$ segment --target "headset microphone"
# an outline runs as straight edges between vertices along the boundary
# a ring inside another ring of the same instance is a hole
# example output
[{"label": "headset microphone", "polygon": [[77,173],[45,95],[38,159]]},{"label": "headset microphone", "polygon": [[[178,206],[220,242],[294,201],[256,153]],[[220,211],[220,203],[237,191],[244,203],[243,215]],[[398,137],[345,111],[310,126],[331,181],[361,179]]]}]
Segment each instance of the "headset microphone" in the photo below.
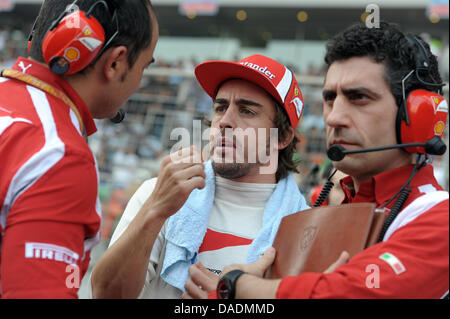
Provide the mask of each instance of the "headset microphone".
[{"label": "headset microphone", "polygon": [[345,150],[343,146],[338,144],[332,146],[328,149],[327,154],[328,158],[333,161],[340,161],[348,154],[352,154],[369,152],[380,151],[398,148],[411,147],[424,147],[426,153],[433,155],[443,155],[446,150],[446,145],[439,137],[435,136],[427,141],[426,143],[413,143],[399,144],[388,146],[369,148],[354,150]]},{"label": "headset microphone", "polygon": [[126,112],[125,114],[125,111],[123,109],[119,109],[119,110],[116,115],[115,117],[114,115],[114,117],[110,119],[110,121],[116,124],[120,123],[124,120]]}]

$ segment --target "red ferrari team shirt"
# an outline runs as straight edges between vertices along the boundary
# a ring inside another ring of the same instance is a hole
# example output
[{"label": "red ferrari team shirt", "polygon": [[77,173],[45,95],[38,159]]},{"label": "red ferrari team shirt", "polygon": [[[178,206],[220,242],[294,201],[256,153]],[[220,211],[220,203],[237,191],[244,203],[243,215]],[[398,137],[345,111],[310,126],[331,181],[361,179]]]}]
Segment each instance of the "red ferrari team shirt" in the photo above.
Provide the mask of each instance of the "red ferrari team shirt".
[{"label": "red ferrari team shirt", "polygon": [[[2,298],[76,298],[81,279],[90,261],[89,252],[98,241],[101,216],[98,195],[98,172],[95,159],[82,134],[77,117],[71,108],[59,99],[35,87],[14,79],[0,77],[0,245],[0,294]],[[52,73],[45,67],[31,60],[19,58],[12,69],[38,78],[64,92],[77,106],[88,136],[96,131],[95,124],[87,106],[72,87],[62,78]]]},{"label": "red ferrari team shirt", "polygon": [[[403,208],[385,234],[383,241],[354,256],[348,263],[339,267],[332,274],[308,273],[284,278],[278,287],[277,298],[442,298],[448,294],[449,286],[449,205],[448,192],[442,190],[434,178],[432,165],[427,165],[413,178],[410,195]],[[341,181],[346,197],[343,203],[374,202],[381,206],[389,200],[399,190],[409,177],[413,166],[407,166],[381,173],[361,185],[359,191],[355,194],[351,178],[345,178]],[[388,207],[392,208],[392,202]]]}]

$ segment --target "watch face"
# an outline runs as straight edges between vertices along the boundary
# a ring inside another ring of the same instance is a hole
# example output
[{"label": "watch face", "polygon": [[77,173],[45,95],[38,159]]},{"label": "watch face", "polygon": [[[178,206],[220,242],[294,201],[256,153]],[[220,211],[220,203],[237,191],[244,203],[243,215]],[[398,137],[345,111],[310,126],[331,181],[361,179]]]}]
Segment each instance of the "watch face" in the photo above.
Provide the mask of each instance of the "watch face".
[{"label": "watch face", "polygon": [[229,299],[230,297],[230,290],[226,280],[221,280],[218,285],[217,290],[217,297],[220,299]]}]

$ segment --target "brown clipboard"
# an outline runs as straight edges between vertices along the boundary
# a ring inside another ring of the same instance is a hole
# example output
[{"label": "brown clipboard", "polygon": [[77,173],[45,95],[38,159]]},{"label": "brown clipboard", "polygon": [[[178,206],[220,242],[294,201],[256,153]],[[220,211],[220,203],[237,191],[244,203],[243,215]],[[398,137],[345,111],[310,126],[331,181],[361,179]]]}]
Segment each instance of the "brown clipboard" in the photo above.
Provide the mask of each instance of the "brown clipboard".
[{"label": "brown clipboard", "polygon": [[386,216],[385,212],[377,211],[375,203],[357,203],[355,204],[345,204],[337,206],[323,206],[298,212],[285,217],[281,221],[273,246],[277,251],[274,263],[265,274],[264,278],[281,278],[287,276],[296,276],[305,272],[323,272],[338,259],[343,250],[347,251],[351,257],[376,243],[384,223]]}]

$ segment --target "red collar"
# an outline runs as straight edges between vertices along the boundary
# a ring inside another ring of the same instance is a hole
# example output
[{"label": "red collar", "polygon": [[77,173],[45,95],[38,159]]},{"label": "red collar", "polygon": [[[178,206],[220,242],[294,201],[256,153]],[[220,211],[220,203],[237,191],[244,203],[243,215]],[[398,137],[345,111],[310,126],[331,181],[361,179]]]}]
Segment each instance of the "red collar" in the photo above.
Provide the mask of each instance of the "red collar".
[{"label": "red collar", "polygon": [[[343,203],[362,202],[375,202],[379,206],[388,201],[403,185],[408,179],[413,169],[414,165],[409,165],[383,172],[373,177],[368,181],[361,183],[358,193],[355,194],[353,181],[351,177],[348,176],[340,180],[341,186],[344,192],[345,196]],[[415,198],[422,192],[419,188],[419,186],[431,184],[435,188],[438,190],[442,190],[433,175],[433,167],[430,165],[426,165],[413,177],[411,184],[411,194],[405,204],[406,205]],[[394,200],[388,207],[388,208],[392,207]]]},{"label": "red collar", "polygon": [[12,68],[13,69],[36,77],[52,86],[56,87],[65,93],[76,105],[82,119],[88,136],[89,136],[96,132],[97,130],[94,120],[86,104],[75,90],[64,78],[53,73],[46,67],[32,60],[21,57],[19,57]]}]

